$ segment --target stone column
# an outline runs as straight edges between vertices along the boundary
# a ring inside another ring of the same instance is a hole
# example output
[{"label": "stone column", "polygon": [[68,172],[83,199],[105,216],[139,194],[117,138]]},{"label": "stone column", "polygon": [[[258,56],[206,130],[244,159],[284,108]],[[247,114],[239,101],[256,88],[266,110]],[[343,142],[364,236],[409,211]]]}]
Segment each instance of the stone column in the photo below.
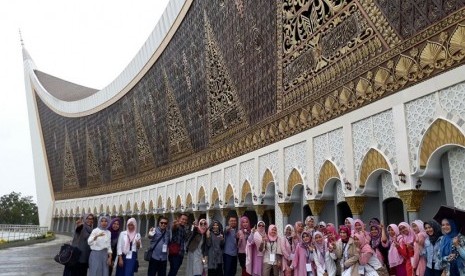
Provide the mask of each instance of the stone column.
[{"label": "stone column", "polygon": [[364,196],[353,196],[349,197],[345,197],[345,199],[349,206],[351,210],[353,217],[353,219],[360,219],[361,214],[363,213],[364,207],[366,201],[366,197]]},{"label": "stone column", "polygon": [[425,197],[426,197],[427,191],[419,190],[403,190],[401,191],[397,191],[397,192],[403,203],[408,215],[408,219],[407,217],[409,223],[417,219],[418,219],[418,213]]},{"label": "stone column", "polygon": [[[288,222],[289,216],[292,210],[294,203],[292,202],[280,202],[282,203],[278,203],[278,205],[280,208],[283,215],[283,223],[282,227],[286,227],[284,226],[288,224]],[[284,229],[285,228],[281,229],[284,230]]]},{"label": "stone column", "polygon": [[208,210],[207,213],[207,219],[208,225],[212,225],[211,224],[213,220],[215,210]]},{"label": "stone column", "polygon": [[241,207],[236,207],[236,211],[238,215],[239,218],[242,217],[247,209],[247,207],[243,206]]},{"label": "stone column", "polygon": [[230,209],[226,208],[222,208],[224,209],[221,209],[222,219],[223,226],[224,228],[226,227],[228,222],[227,221],[227,217],[229,213]]},{"label": "stone column", "polygon": [[194,211],[193,213],[195,221],[199,222],[197,221],[199,221],[199,216],[200,218],[201,211]]},{"label": "stone column", "polygon": [[319,222],[320,215],[323,209],[327,202],[328,201],[324,200],[310,199],[311,200],[307,200],[307,202],[311,210],[312,214],[312,215],[315,219],[315,227],[316,227],[318,222]]},{"label": "stone column", "polygon": [[263,219],[263,214],[264,216],[266,206],[264,205],[255,205],[254,208],[257,214],[257,217],[258,221],[262,221]]}]

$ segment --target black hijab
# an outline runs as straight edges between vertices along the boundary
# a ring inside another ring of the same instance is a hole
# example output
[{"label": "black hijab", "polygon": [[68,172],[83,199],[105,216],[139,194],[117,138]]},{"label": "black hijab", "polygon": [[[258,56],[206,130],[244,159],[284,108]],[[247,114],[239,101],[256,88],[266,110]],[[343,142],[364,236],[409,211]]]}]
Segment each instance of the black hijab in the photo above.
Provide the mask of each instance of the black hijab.
[{"label": "black hijab", "polygon": [[427,224],[431,226],[433,229],[433,235],[428,235],[430,241],[434,246],[437,241],[442,235],[441,227],[438,222],[434,221],[435,220],[431,220],[423,223],[426,225]]}]

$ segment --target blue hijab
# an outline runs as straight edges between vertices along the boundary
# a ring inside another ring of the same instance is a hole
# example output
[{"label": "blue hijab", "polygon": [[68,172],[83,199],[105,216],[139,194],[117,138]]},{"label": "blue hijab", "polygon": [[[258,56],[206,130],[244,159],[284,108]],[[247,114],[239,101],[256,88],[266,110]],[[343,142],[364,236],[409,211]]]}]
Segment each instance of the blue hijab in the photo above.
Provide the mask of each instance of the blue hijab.
[{"label": "blue hijab", "polygon": [[107,222],[108,223],[110,223],[109,217],[105,216],[104,217],[103,215],[99,217],[98,222],[98,228],[102,230],[107,230],[107,228],[106,227],[102,227],[101,223],[104,218]]},{"label": "blue hijab", "polygon": [[448,234],[444,233],[440,247],[441,257],[443,257],[447,256],[451,254],[452,246],[452,242],[454,238],[458,235],[458,229],[455,221],[451,219],[447,218],[446,218],[442,220],[447,220],[450,225],[451,229],[451,230]]}]

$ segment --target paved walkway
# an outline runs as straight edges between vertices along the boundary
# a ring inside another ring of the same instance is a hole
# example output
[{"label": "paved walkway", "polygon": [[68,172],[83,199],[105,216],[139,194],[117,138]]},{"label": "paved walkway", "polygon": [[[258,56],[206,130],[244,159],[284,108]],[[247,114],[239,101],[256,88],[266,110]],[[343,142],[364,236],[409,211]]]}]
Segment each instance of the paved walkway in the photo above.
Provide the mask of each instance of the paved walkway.
[{"label": "paved walkway", "polygon": [[[5,276],[20,276],[24,275],[31,276],[43,276],[48,275],[52,276],[62,275],[63,269],[64,267],[53,260],[61,245],[66,242],[71,241],[71,237],[63,235],[56,235],[56,239],[52,241],[45,243],[36,244],[28,246],[17,247],[0,250],[0,275]],[[140,266],[139,271],[136,275],[147,275],[148,262],[143,260],[143,249],[139,253]],[[178,275],[185,275],[184,271],[187,258],[185,258]],[[148,239],[144,239],[142,243],[145,248],[149,243]],[[238,271],[237,275],[240,275],[240,268],[238,265]]]}]

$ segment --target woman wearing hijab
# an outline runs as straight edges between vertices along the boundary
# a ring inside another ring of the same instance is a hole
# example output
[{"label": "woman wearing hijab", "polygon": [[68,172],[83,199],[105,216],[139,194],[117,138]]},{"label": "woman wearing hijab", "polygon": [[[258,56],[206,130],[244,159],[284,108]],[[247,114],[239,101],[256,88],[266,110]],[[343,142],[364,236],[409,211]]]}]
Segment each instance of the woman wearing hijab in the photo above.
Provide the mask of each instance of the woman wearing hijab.
[{"label": "woman wearing hijab", "polygon": [[282,243],[281,245],[283,256],[282,268],[285,276],[289,276],[292,275],[292,271],[290,268],[290,266],[295,255],[296,248],[298,243],[298,241],[295,237],[294,227],[293,229],[292,225],[288,224],[285,228],[284,233],[284,238],[281,239]]},{"label": "woman wearing hijab", "polygon": [[305,220],[305,226],[304,230],[311,233],[313,237],[313,233],[315,230],[315,217],[313,216],[307,216]]},{"label": "woman wearing hijab", "polygon": [[442,237],[441,226],[437,222],[433,220],[434,221],[429,221],[424,223],[424,227],[425,231],[428,236],[425,240],[424,250],[426,258],[426,267],[425,276],[441,276],[442,270],[440,261],[439,256],[439,248],[440,242],[439,242],[441,235]]},{"label": "woman wearing hijab", "polygon": [[223,250],[224,244],[223,227],[221,223],[217,220],[213,220],[211,225],[209,229],[207,230],[206,235],[206,239],[208,255],[208,276],[223,276]]},{"label": "woman wearing hijab", "polygon": [[63,276],[86,276],[88,268],[89,257],[91,249],[88,243],[88,239],[92,231],[94,218],[93,214],[91,213],[85,215],[76,222],[76,227],[72,241],[72,245],[78,248],[81,253],[77,264],[73,266],[65,266]]},{"label": "woman wearing hijab", "polygon": [[111,233],[107,229],[109,221],[109,218],[105,216],[100,216],[98,222],[98,227],[91,232],[88,239],[88,243],[91,249],[89,260],[89,274],[93,276],[107,276],[109,272],[109,267],[111,264],[112,259],[111,238]]},{"label": "woman wearing hijab", "polygon": [[301,221],[297,221],[296,223],[295,221],[294,228],[295,233],[297,240],[298,238],[298,242],[301,242],[301,236],[304,230],[304,225]]},{"label": "woman wearing hijab", "polygon": [[383,232],[382,239],[382,245],[388,249],[388,259],[390,274],[398,276],[406,276],[407,274],[406,269],[405,260],[399,252],[398,248],[399,248],[401,244],[403,239],[399,232],[398,226],[394,224],[390,224],[387,229],[388,231],[388,237]]},{"label": "woman wearing hijab", "polygon": [[364,222],[363,221],[359,219],[355,219],[354,222],[354,234],[357,233],[363,233],[365,236],[367,242],[370,243],[371,239],[370,233],[366,231]]},{"label": "woman wearing hijab", "polygon": [[194,227],[193,232],[187,244],[187,250],[188,254],[187,257],[187,261],[186,275],[193,276],[202,275],[204,271],[204,264],[208,261],[204,258],[208,255],[206,239],[206,234],[208,227],[207,221],[205,219],[201,219],[198,224],[198,225]]},{"label": "woman wearing hijab", "polygon": [[359,275],[358,271],[359,263],[359,249],[355,246],[353,238],[351,236],[351,229],[344,225],[340,227],[339,235],[341,236],[340,243],[338,242],[336,246],[336,254],[339,260],[341,268],[341,275],[346,276],[355,276]]},{"label": "woman wearing hijab", "polygon": [[137,223],[135,218],[130,218],[127,222],[127,230],[120,233],[118,241],[117,249],[118,259],[118,264],[116,270],[116,276],[132,276],[138,264],[137,256],[137,252],[141,247],[141,237],[137,230]]},{"label": "woman wearing hijab", "polygon": [[370,235],[371,239],[370,243],[369,243],[374,252],[375,252],[376,256],[380,262],[388,267],[388,263],[387,258],[388,250],[384,247],[382,245],[381,241],[383,233],[383,228],[378,221],[372,219],[370,225]]},{"label": "woman wearing hijab", "polygon": [[449,275],[453,276],[458,275],[462,276],[465,275],[465,237],[460,234],[456,222],[453,220],[448,218],[444,218],[441,223],[441,227],[443,235],[440,241],[439,255],[441,262],[443,269],[444,267],[443,275],[449,276]]},{"label": "woman wearing hijab", "polygon": [[261,246],[263,241],[266,236],[265,228],[265,224],[262,220],[257,223],[257,229],[252,230],[253,234],[249,235],[248,241],[246,249],[246,265],[247,273],[253,276],[262,276],[263,264],[264,246]]},{"label": "woman wearing hijab", "polygon": [[414,255],[414,244],[416,236],[413,230],[408,223],[402,221],[399,225],[399,231],[402,237],[402,241],[397,248],[399,252],[405,260],[405,265],[407,273],[407,275],[414,275],[413,272],[412,259]]},{"label": "woman wearing hijab", "polygon": [[313,256],[314,248],[312,245],[312,238],[311,231],[304,231],[301,238],[302,242],[297,245],[294,258],[293,257],[292,264],[288,267],[294,272],[293,276],[310,276],[314,274],[313,266],[314,268],[313,261],[314,261]]},{"label": "woman wearing hijab", "polygon": [[265,276],[274,275],[278,275],[282,267],[282,253],[281,242],[278,236],[277,230],[276,226],[272,224],[268,228],[268,233],[262,241],[261,247],[264,252],[263,263],[263,275]]},{"label": "woman wearing hijab", "polygon": [[361,275],[379,275],[378,271],[383,271],[383,274],[387,274],[387,272],[384,268],[381,262],[379,261],[370,245],[367,242],[365,234],[361,232],[354,234],[354,244],[359,251],[359,264],[358,273]]},{"label": "woman wearing hijab", "polygon": [[344,222],[345,226],[349,228],[351,232],[350,236],[352,236],[355,232],[355,230],[354,219],[350,217],[347,217]]},{"label": "woman wearing hijab", "polygon": [[110,222],[107,229],[110,231],[111,235],[111,241],[112,257],[112,261],[109,268],[109,274],[107,275],[112,275],[116,252],[117,252],[117,246],[119,235],[121,231],[120,227],[121,223],[121,222],[120,218],[115,218],[110,221]]},{"label": "woman wearing hijab", "polygon": [[313,235],[313,243],[315,248],[314,255],[314,261],[316,265],[316,274],[319,276],[332,276],[336,275],[337,268],[335,263],[336,255],[334,249],[330,247],[322,232],[316,231]]},{"label": "woman wearing hijab", "polygon": [[412,229],[415,234],[414,249],[414,255],[412,259],[411,258],[412,265],[414,272],[414,276],[422,276],[425,274],[426,266],[426,257],[422,254],[423,252],[425,240],[427,239],[427,235],[425,231],[423,221],[419,220],[415,220],[410,224]]},{"label": "woman wearing hijab", "polygon": [[238,248],[238,257],[239,263],[242,269],[241,275],[244,276],[248,276],[247,272],[246,271],[246,249],[247,241],[251,232],[250,219],[246,216],[242,216],[240,219],[240,229],[238,232],[238,242],[237,240]]}]

